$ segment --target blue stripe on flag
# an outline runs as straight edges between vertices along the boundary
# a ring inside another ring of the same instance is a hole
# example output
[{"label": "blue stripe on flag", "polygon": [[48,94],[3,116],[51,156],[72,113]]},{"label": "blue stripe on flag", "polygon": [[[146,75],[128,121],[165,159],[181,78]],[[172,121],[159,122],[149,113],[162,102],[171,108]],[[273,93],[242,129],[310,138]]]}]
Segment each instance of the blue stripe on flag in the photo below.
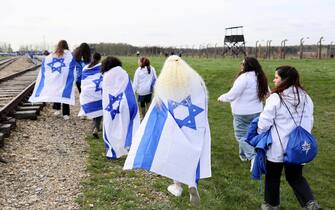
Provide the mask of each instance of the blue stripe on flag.
[{"label": "blue stripe on flag", "polygon": [[110,143],[107,137],[106,133],[106,129],[104,127],[103,131],[104,129],[104,142],[106,149],[106,153],[107,153],[109,149],[111,149],[112,153],[112,157],[107,157],[107,159],[116,159],[116,154],[112,147],[110,148],[109,146],[106,142],[106,140],[109,144]]},{"label": "blue stripe on flag", "polygon": [[89,113],[97,111],[102,110],[102,100],[98,100],[100,101],[96,101],[88,103],[82,105],[82,109],[83,109],[85,113]]},{"label": "blue stripe on flag", "polygon": [[41,78],[39,82],[38,87],[35,93],[35,97],[39,97],[44,86],[45,78],[45,68],[44,63],[45,65],[45,59],[43,59],[41,66]]},{"label": "blue stripe on flag", "polygon": [[67,79],[64,90],[63,91],[62,97],[67,98],[71,98],[72,88],[73,88],[74,76],[74,70],[76,62],[73,58],[69,66],[69,71]]},{"label": "blue stripe on flag", "polygon": [[90,76],[94,75],[95,74],[100,73],[100,67],[102,66],[98,66],[96,67],[91,69],[85,70],[82,72],[82,77],[81,79],[83,80]]},{"label": "blue stripe on flag", "polygon": [[133,120],[134,120],[136,116],[138,111],[138,107],[136,101],[136,99],[132,86],[130,78],[129,81],[125,91],[125,93],[128,105],[129,111],[130,120],[129,124],[126,138],[125,143],[125,147],[130,147],[132,142],[133,128]]},{"label": "blue stripe on flag", "polygon": [[164,104],[162,103],[160,107],[157,105],[153,108],[151,112],[142,138],[135,157],[133,167],[136,168],[142,168],[148,170],[150,170],[155,154],[160,138],[162,132],[167,118],[167,114],[168,110]]}]

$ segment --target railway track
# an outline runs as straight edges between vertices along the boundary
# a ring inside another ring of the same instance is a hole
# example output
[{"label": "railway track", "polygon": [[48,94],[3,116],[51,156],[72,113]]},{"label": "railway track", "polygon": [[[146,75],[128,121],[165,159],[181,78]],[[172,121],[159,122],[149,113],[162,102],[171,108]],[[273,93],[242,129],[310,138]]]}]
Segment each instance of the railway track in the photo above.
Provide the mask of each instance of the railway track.
[{"label": "railway track", "polygon": [[[39,103],[35,104],[28,103],[26,102],[31,93],[32,93],[39,70],[40,64],[35,66],[2,78],[0,78],[0,146],[3,146],[4,138],[9,136],[11,129],[15,128],[16,124],[16,119],[22,119],[26,118],[31,119],[36,119],[43,104]],[[0,159],[1,162],[1,156]]]},{"label": "railway track", "polygon": [[5,59],[0,61],[0,70],[4,68],[14,62],[19,58],[15,57],[13,58]]}]

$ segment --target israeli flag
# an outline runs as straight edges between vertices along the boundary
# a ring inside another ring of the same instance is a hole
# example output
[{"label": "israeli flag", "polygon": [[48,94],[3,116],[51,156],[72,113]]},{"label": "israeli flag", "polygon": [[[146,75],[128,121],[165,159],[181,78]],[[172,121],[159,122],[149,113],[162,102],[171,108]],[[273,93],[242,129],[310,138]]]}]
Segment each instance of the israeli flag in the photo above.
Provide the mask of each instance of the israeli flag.
[{"label": "israeli flag", "polygon": [[165,97],[156,92],[155,97],[135,136],[130,150],[123,169],[144,169],[161,175],[191,186],[196,186],[199,179],[206,178],[211,176],[210,156],[210,131],[208,121],[207,94],[202,79],[196,79],[191,87],[191,91],[185,98],[178,100]]},{"label": "israeli flag", "polygon": [[53,57],[53,54],[51,54],[45,58],[42,62],[41,69],[37,78],[33,93],[29,99],[30,102],[55,102],[68,104],[73,105],[75,104],[74,89],[75,77],[74,73],[75,65],[75,61],[72,56],[71,52],[65,49],[63,57]]},{"label": "israeli flag", "polygon": [[83,68],[83,70],[81,78],[81,87],[80,100],[81,108],[79,113],[78,116],[85,116],[89,118],[90,119],[98,117],[103,115],[102,106],[102,82],[103,78],[101,73],[100,72],[101,68],[101,64],[98,64],[94,66],[89,68],[88,65]]},{"label": "israeli flag", "polygon": [[112,159],[118,158],[127,154],[132,142],[132,138],[139,126],[139,115],[136,100],[131,81],[126,71],[118,66],[104,73],[102,85],[103,117],[103,136],[106,149],[106,153],[107,158]]}]

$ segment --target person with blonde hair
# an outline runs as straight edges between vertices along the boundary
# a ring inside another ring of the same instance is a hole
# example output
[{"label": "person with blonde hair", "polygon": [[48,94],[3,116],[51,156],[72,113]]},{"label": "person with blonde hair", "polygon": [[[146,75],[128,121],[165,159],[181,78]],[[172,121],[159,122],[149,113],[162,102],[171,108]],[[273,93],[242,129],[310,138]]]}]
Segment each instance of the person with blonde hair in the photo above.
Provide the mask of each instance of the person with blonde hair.
[{"label": "person with blonde hair", "polygon": [[190,201],[192,205],[197,206],[200,204],[200,197],[198,191],[198,183],[199,179],[211,177],[210,148],[210,131],[208,121],[208,100],[206,86],[201,76],[179,57],[174,55],[167,58],[157,81],[154,92],[154,97],[149,109],[133,139],[133,143],[130,150],[123,169],[144,169],[156,173],[174,180],[174,183],[168,187],[168,191],[179,197],[182,193],[181,183],[189,185]]}]

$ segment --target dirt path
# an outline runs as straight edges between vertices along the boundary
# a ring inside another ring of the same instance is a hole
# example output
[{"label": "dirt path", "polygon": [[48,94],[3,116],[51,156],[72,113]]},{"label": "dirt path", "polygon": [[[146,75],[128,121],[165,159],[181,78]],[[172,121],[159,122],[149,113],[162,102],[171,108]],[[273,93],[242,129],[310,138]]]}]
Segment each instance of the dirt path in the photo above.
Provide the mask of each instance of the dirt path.
[{"label": "dirt path", "polygon": [[0,150],[0,155],[10,163],[7,164],[0,164],[0,209],[78,209],[75,199],[80,193],[80,181],[87,176],[86,167],[87,150],[88,146],[85,140],[85,134],[90,131],[91,121],[87,120],[82,120],[77,117],[79,106],[77,100],[77,105],[71,108],[71,118],[66,121],[61,117],[53,116],[54,110],[51,109],[51,104],[43,109],[37,121],[23,120],[17,121],[17,128],[11,134],[10,138],[6,139],[4,148]]}]

